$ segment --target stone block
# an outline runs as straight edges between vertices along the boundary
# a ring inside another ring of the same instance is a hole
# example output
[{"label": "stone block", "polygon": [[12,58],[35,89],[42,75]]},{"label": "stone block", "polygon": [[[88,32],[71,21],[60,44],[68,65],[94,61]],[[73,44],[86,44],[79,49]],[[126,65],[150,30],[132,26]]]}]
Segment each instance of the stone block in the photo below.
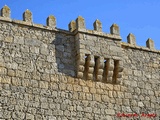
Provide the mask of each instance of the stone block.
[{"label": "stone block", "polygon": [[89,93],[87,92],[89,92],[89,88],[87,87],[82,87],[82,91],[85,92]]},{"label": "stone block", "polygon": [[24,78],[25,74],[25,72],[20,70],[16,70],[15,73],[16,73],[16,77]]},{"label": "stone block", "polygon": [[103,75],[103,69],[99,69],[98,71],[98,75]]},{"label": "stone block", "polygon": [[14,36],[14,43],[19,44],[24,44],[24,37],[16,36]]},{"label": "stone block", "polygon": [[123,105],[128,106],[130,105],[129,99],[123,99],[122,102],[123,100]]},{"label": "stone block", "polygon": [[90,88],[90,93],[91,93],[95,94],[96,93],[96,89],[94,88]]},{"label": "stone block", "polygon": [[67,86],[65,83],[59,83],[59,89],[62,90],[66,90]]},{"label": "stone block", "polygon": [[132,94],[130,93],[123,93],[125,94],[125,98],[129,98],[127,99],[132,98]]},{"label": "stone block", "polygon": [[45,73],[41,75],[41,80],[48,81],[50,81],[50,75],[46,73]]},{"label": "stone block", "polygon": [[108,91],[109,94],[108,95],[111,99],[113,96],[113,92],[112,91]]},{"label": "stone block", "polygon": [[11,77],[6,76],[4,77],[0,77],[1,84],[2,83],[7,84],[11,84]]},{"label": "stone block", "polygon": [[73,85],[73,90],[78,92],[79,90],[79,92],[82,91],[82,87],[78,85]]},{"label": "stone block", "polygon": [[39,86],[40,88],[44,88],[48,89],[48,82],[44,81],[39,81]]},{"label": "stone block", "polygon": [[85,66],[79,65],[78,70],[78,71],[83,72],[85,68],[83,67]]},{"label": "stone block", "polygon": [[36,80],[32,80],[31,79],[30,84],[34,89],[34,87],[38,87],[38,81]]},{"label": "stone block", "polygon": [[25,41],[25,45],[30,46],[39,46],[40,47],[42,43],[41,41],[34,39],[25,39],[24,43]]},{"label": "stone block", "polygon": [[57,84],[52,82],[51,84],[50,82],[50,89],[57,90],[58,89],[58,85]]},{"label": "stone block", "polygon": [[97,79],[98,81],[102,81],[103,80],[103,76],[101,75],[97,75]]},{"label": "stone block", "polygon": [[87,76],[87,80],[92,80],[93,78],[93,74],[88,74]]},{"label": "stone block", "polygon": [[40,53],[44,55],[48,55],[49,53],[49,52],[48,48],[43,48],[43,46],[40,50]]},{"label": "stone block", "polygon": [[88,73],[93,73],[94,69],[93,67],[89,67],[88,69]]},{"label": "stone block", "polygon": [[13,37],[12,36],[9,36],[5,37],[4,41],[8,43],[12,43],[13,41]]},{"label": "stone block", "polygon": [[4,67],[0,67],[0,75],[4,75],[7,74],[7,69]]},{"label": "stone block", "polygon": [[86,100],[93,100],[93,95],[89,93],[86,93]]},{"label": "stone block", "polygon": [[80,65],[84,65],[85,63],[85,57],[87,57],[83,54],[79,54],[77,57],[78,63]]},{"label": "stone block", "polygon": [[79,78],[83,78],[83,72],[77,72],[77,77]]},{"label": "stone block", "polygon": [[138,106],[141,107],[145,106],[144,105],[143,102],[138,102]]},{"label": "stone block", "polygon": [[115,115],[115,110],[111,109],[105,109],[105,113],[108,115]]},{"label": "stone block", "polygon": [[15,71],[11,69],[8,69],[8,76],[15,77]]},{"label": "stone block", "polygon": [[30,49],[31,54],[32,53],[39,54],[39,47],[31,46]]},{"label": "stone block", "polygon": [[31,86],[31,81],[28,79],[23,79],[22,82],[22,86],[27,87]]},{"label": "stone block", "polygon": [[108,95],[102,95],[102,101],[106,103],[107,102],[109,102],[110,97],[109,99]]},{"label": "stone block", "polygon": [[26,114],[26,119],[29,120],[34,120],[34,115],[27,113]]},{"label": "stone block", "polygon": [[108,77],[112,77],[113,75],[113,71],[108,71]]},{"label": "stone block", "polygon": [[120,91],[120,85],[114,85],[113,88],[115,91]]},{"label": "stone block", "polygon": [[12,81],[12,85],[16,86],[20,86],[22,83],[22,82],[19,78],[13,77],[12,76],[12,80],[10,81]]}]

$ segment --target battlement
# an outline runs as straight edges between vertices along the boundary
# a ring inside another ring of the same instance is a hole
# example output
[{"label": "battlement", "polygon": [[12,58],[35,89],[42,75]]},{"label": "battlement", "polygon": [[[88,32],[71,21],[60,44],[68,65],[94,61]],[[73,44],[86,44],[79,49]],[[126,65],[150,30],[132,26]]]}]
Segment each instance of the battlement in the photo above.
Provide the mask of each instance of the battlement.
[{"label": "battlement", "polygon": [[75,47],[76,51],[75,56],[76,54],[76,73],[78,78],[85,79],[95,80],[100,81],[112,83],[121,83],[122,79],[123,69],[123,61],[124,56],[123,49],[130,48],[140,50],[157,53],[160,53],[160,51],[154,49],[154,41],[149,38],[146,42],[146,47],[140,47],[136,45],[136,40],[134,35],[130,33],[127,37],[127,41],[128,43],[121,42],[122,39],[120,35],[120,30],[118,25],[117,24],[113,24],[110,28],[110,33],[104,33],[102,30],[102,23],[98,20],[96,20],[93,24],[94,30],[87,30],[85,26],[85,22],[84,18],[80,16],[74,21],[74,20],[70,22],[68,26],[69,30],[68,31],[56,28],[56,19],[53,15],[49,16],[46,20],[46,26],[38,24],[34,24],[33,22],[32,15],[31,11],[27,10],[23,13],[23,21],[17,20],[12,20],[10,17],[10,9],[8,6],[4,6],[1,10],[1,14],[0,21],[8,22],[11,23],[16,24],[33,27],[46,30],[52,31],[57,33],[60,32],[67,34],[69,34],[75,36],[75,42],[76,46]]},{"label": "battlement", "polygon": [[[87,30],[85,26],[85,21],[83,17],[79,16],[74,22],[74,20],[69,23],[68,27],[69,31],[75,34],[78,32],[76,31],[88,34],[91,34],[97,36],[102,36],[108,38],[110,38],[116,40],[122,40],[121,35],[120,37],[119,27],[117,24],[113,24],[110,28],[110,34],[106,33],[105,34],[102,30],[102,24],[97,18],[93,24],[94,30]],[[0,19],[2,21],[10,22],[14,23],[19,24],[36,27],[39,28],[48,30],[61,31],[67,31],[65,30],[64,30],[56,28],[56,19],[53,15],[49,16],[46,20],[46,26],[45,26],[41,24],[37,24],[33,23],[32,14],[28,9],[23,13],[23,21],[19,20],[12,20],[10,17],[11,11],[9,7],[5,5],[1,10],[1,14]],[[132,48],[145,50],[149,51],[158,52],[159,54],[159,50],[155,50],[154,45],[154,41],[149,38],[146,42],[146,48],[144,47],[137,46],[136,42],[135,37],[131,32],[127,37],[127,40],[128,44],[126,43],[122,43],[122,46],[132,47]]]},{"label": "battlement", "polygon": [[[102,24],[97,18],[93,24],[94,30],[87,30],[85,26],[85,21],[83,17],[79,16],[74,22],[74,20],[70,22],[68,26],[69,32],[71,32],[75,34],[78,32],[76,31],[80,32],[90,34],[97,36],[102,36],[107,38],[111,38],[115,40],[122,40],[121,35],[120,37],[119,26],[115,24],[113,24],[110,28],[110,34],[106,33],[105,34],[102,30]],[[56,28],[56,18],[52,15],[49,16],[46,20],[46,26],[45,26],[41,24],[37,24],[33,23],[32,14],[28,9],[23,13],[23,21],[19,20],[12,20],[10,17],[11,12],[9,7],[5,5],[1,10],[1,14],[0,19],[2,21],[10,22],[14,23],[19,24],[36,27],[39,28],[48,30],[61,31],[67,31],[65,30],[64,30]],[[146,47],[141,47],[136,45],[136,41],[135,36],[131,33],[129,33],[128,37],[127,35],[127,40],[128,44],[126,43],[122,43],[122,46],[132,47],[132,48],[144,50],[150,51],[157,52],[159,53],[160,51],[155,49],[154,46],[154,41],[149,38],[146,42]]]},{"label": "battlement", "polygon": [[[121,119],[120,117],[121,113],[135,113],[140,116],[136,119],[146,119],[145,115],[149,115],[152,114],[151,119],[157,119],[160,114],[159,108],[160,94],[160,51],[155,49],[153,40],[149,38],[146,42],[146,47],[142,47],[138,46],[134,35],[130,33],[127,37],[127,43],[123,42],[120,33],[120,27],[116,24],[111,25],[109,34],[102,31],[102,23],[97,19],[93,24],[93,30],[86,29],[84,18],[80,16],[75,20],[71,21],[68,25],[68,30],[64,30],[56,27],[56,18],[51,14],[46,20],[46,25],[37,24],[33,23],[32,12],[27,9],[23,14],[23,20],[13,20],[10,18],[11,14],[10,7],[5,6],[1,9],[0,24],[0,110],[0,119],[13,119],[48,120],[52,119],[57,120],[74,120],[78,119],[93,120],[104,120],[102,119],[112,120]],[[134,120],[136,116],[131,116]]]}]

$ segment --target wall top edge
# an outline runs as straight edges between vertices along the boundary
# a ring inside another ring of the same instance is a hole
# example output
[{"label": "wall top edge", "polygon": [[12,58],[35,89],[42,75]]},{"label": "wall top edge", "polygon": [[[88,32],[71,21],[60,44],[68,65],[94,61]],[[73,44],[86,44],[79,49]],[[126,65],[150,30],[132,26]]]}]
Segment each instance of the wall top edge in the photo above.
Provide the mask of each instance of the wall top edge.
[{"label": "wall top edge", "polygon": [[153,49],[149,49],[149,48],[135,45],[123,42],[121,42],[122,49],[123,48],[128,48],[140,50],[151,52],[157,53],[160,54],[160,50]]}]

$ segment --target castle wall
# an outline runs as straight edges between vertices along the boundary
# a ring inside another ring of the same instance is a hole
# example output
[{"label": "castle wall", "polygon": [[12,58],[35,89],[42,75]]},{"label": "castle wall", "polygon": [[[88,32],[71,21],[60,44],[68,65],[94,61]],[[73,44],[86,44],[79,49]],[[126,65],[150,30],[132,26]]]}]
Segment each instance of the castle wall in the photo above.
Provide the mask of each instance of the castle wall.
[{"label": "castle wall", "polygon": [[5,120],[9,119],[51,120],[119,120],[132,119],[134,118],[148,120],[153,119],[158,120],[160,115],[160,51],[154,49],[153,40],[148,40],[146,48],[137,46],[133,36],[128,36],[128,43],[123,43],[119,34],[119,29],[117,25],[112,25],[110,34],[103,33],[101,29],[101,24],[98,20],[94,24],[94,30],[86,30],[83,18],[77,18],[76,22],[72,21],[69,26],[69,31],[63,30],[56,28],[56,21],[53,16],[47,17],[47,26],[40,25],[32,23],[32,19],[31,12],[27,10],[23,16],[24,21],[11,20],[8,13],[9,9],[5,7],[6,11],[1,10],[2,13],[0,19],[0,119]]},{"label": "castle wall", "polygon": [[125,99],[129,102],[131,110],[137,112],[135,111],[139,111],[140,113],[144,112],[145,113],[150,112],[155,113],[158,115],[159,115],[159,111],[160,107],[159,108],[160,102],[159,104],[160,99],[159,94],[159,87],[160,83],[159,80],[160,76],[159,63],[160,54],[155,53],[137,49],[129,48],[125,48],[124,51],[125,56],[124,63],[123,85],[127,87],[127,92],[130,93],[131,97],[131,99]]}]

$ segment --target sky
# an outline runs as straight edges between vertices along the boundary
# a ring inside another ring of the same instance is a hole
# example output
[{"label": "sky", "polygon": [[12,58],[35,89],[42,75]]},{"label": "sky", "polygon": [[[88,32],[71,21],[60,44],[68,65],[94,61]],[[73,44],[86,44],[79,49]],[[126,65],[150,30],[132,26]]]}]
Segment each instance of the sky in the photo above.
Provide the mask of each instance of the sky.
[{"label": "sky", "polygon": [[150,38],[154,41],[156,50],[160,50],[160,15],[158,11],[160,11],[160,0],[0,0],[0,8],[1,8],[5,5],[7,5],[11,10],[11,18],[14,19],[18,20],[22,20],[22,15],[25,10],[28,9],[32,12],[33,16],[33,21],[34,23],[46,25],[46,19],[49,15],[53,15],[56,17],[57,23],[57,28],[68,30],[68,25],[71,20],[75,20],[78,16],[82,16],[85,20],[86,28],[90,30],[93,30],[93,24],[96,19],[98,19],[102,22],[102,26],[103,32],[108,33],[110,33],[110,26],[114,23],[118,24],[120,28],[120,33],[123,42],[127,42],[127,35],[130,33],[134,34],[136,38],[136,42],[138,46],[146,46],[146,42],[148,38]]}]

